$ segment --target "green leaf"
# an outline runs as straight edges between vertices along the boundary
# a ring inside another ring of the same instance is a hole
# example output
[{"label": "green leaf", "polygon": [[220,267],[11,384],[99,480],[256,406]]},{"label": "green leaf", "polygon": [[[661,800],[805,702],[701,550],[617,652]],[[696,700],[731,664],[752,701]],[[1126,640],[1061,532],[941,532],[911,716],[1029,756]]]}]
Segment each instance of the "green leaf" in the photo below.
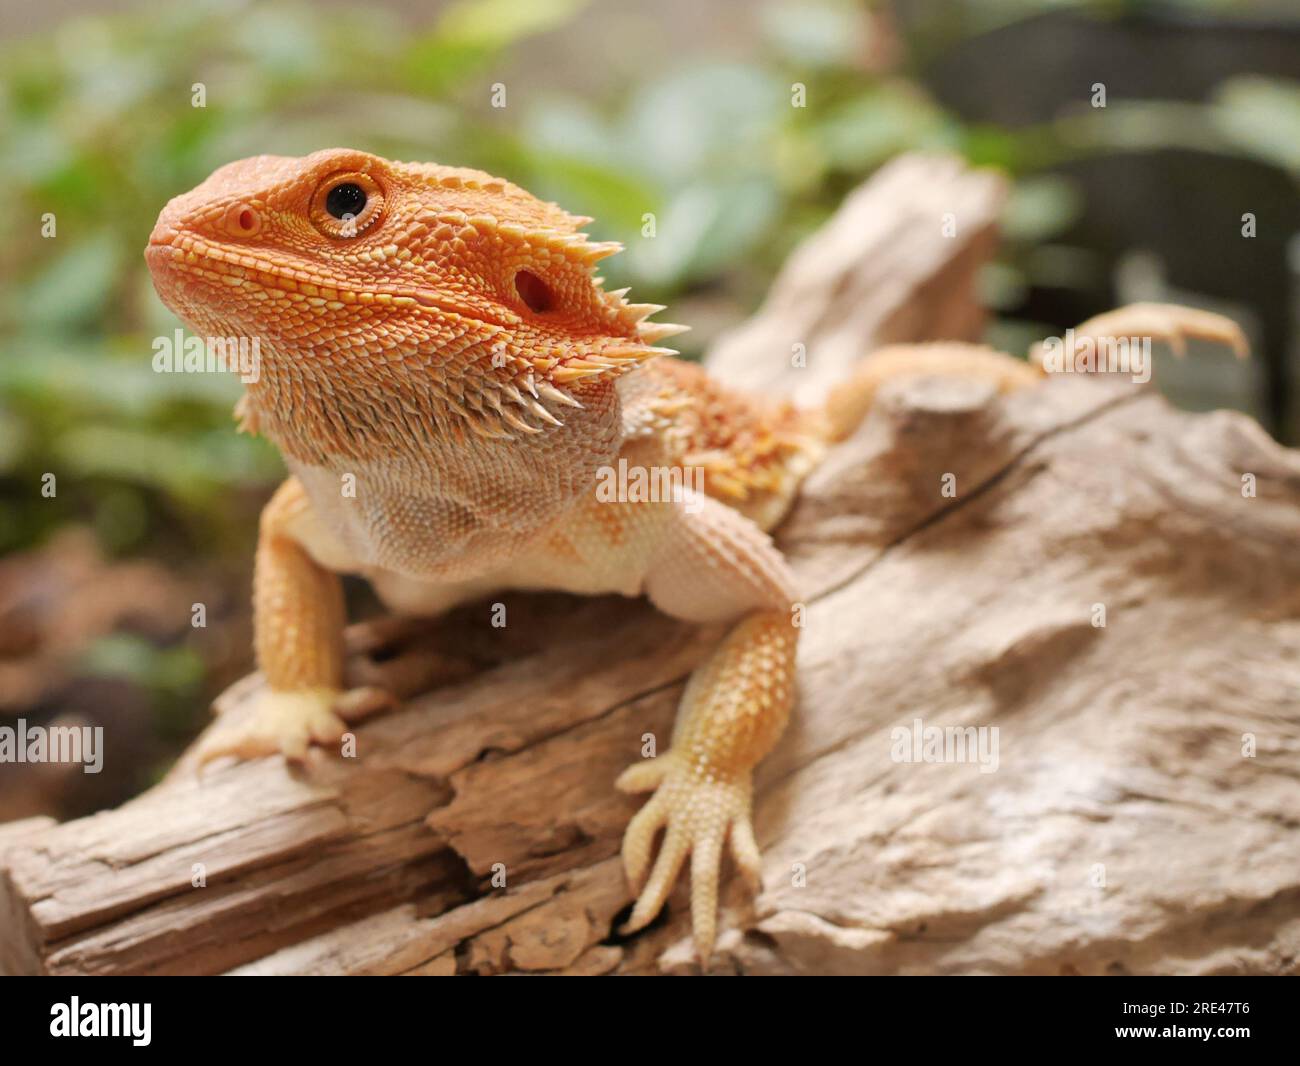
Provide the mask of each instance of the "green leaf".
[{"label": "green leaf", "polygon": [[1261,76],[1242,76],[1229,79],[1219,87],[1212,113],[1216,126],[1225,137],[1261,158],[1293,171],[1300,171],[1300,84]]},{"label": "green leaf", "polygon": [[54,332],[67,331],[71,326],[90,324],[104,312],[121,265],[122,250],[113,233],[103,230],[80,240],[68,234],[66,222],[55,240],[71,240],[70,245],[16,292],[22,315],[10,314],[25,320],[28,328],[45,329]]},{"label": "green leaf", "polygon": [[1077,217],[1082,207],[1082,198],[1075,184],[1070,180],[1061,176],[1045,175],[1022,180],[1013,187],[1003,212],[1001,223],[1003,233],[1008,239],[1028,242],[1048,239],[1059,233]]},{"label": "green leaf", "polygon": [[832,111],[817,127],[818,139],[827,158],[839,169],[855,172],[870,171],[898,153],[915,149],[956,149],[959,141],[958,130],[921,94],[913,89],[890,86],[877,89],[850,100]]},{"label": "green leaf", "polygon": [[639,278],[660,286],[679,285],[689,280],[709,276],[727,263],[736,260],[758,244],[773,223],[780,201],[770,180],[754,177],[718,184],[692,184],[673,197],[656,221],[656,236],[632,242],[628,250],[629,268]]},{"label": "green leaf", "polygon": [[760,16],[765,37],[783,57],[800,66],[827,67],[852,65],[858,57],[867,51],[867,30],[858,4],[801,1],[763,6]]},{"label": "green leaf", "polygon": [[564,24],[588,4],[590,0],[458,0],[448,6],[436,26],[436,35],[443,42],[450,45],[495,50]]},{"label": "green leaf", "polygon": [[737,64],[688,67],[651,84],[634,99],[619,130],[624,156],[630,162],[634,159],[665,185],[681,185],[709,171],[734,172],[737,167],[760,171],[769,154],[766,144],[790,111],[789,102],[775,77],[759,69]]}]

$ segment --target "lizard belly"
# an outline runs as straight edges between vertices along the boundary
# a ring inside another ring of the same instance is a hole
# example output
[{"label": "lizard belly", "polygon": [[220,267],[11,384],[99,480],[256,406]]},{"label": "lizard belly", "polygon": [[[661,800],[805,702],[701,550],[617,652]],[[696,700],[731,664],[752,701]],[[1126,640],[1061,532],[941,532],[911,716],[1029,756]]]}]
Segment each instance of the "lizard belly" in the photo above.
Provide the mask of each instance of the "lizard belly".
[{"label": "lizard belly", "polygon": [[586,595],[617,594],[633,597],[643,594],[645,577],[664,522],[670,515],[668,504],[599,501],[594,495],[580,501],[562,521],[537,538],[537,542],[506,565],[500,573],[501,585],[515,589],[554,590]]},{"label": "lizard belly", "polygon": [[371,583],[383,604],[395,612],[417,615],[439,614],[453,607],[499,591],[560,591],[584,595],[617,594],[632,597],[642,595],[651,554],[658,540],[658,530],[668,513],[663,506],[654,504],[600,501],[589,498],[512,560],[477,578],[459,581],[443,581],[376,567],[363,567],[360,571]]},{"label": "lizard belly", "polygon": [[385,607],[397,614],[417,616],[433,616],[441,614],[459,605],[488,595],[497,590],[499,585],[491,580],[456,582],[432,581],[390,571],[369,569],[362,572],[371,584],[376,594]]}]

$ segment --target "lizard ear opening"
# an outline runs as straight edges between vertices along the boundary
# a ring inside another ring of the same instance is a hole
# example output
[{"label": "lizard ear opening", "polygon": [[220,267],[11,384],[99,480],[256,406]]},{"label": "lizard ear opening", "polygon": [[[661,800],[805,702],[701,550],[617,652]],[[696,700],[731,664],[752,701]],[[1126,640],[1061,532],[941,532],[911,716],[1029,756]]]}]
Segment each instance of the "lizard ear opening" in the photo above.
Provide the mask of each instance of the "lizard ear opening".
[{"label": "lizard ear opening", "polygon": [[540,313],[549,310],[553,304],[551,289],[542,278],[528,270],[519,270],[514,276],[514,283],[517,294],[524,304],[533,312]]}]

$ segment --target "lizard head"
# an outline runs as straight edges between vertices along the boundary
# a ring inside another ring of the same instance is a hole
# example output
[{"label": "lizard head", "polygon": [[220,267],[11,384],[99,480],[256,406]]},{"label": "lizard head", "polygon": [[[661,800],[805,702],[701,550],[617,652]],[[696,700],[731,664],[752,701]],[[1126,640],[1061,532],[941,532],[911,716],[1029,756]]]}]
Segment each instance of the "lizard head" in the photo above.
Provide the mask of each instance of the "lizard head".
[{"label": "lizard head", "polygon": [[428,164],[396,163],[359,151],[333,148],[300,158],[260,156],[225,165],[194,189],[166,204],[145,254],[159,295],[199,336],[256,341],[262,366],[241,407],[247,427],[265,432],[290,456],[309,462],[372,457],[436,440],[520,440],[557,433],[575,412],[616,406],[611,380],[665,350],[654,345],[681,328],[646,320],[659,306],[628,304],[622,292],[606,292],[593,274],[594,264],[620,246],[589,241],[579,230],[590,220],[574,216],[484,172]]}]

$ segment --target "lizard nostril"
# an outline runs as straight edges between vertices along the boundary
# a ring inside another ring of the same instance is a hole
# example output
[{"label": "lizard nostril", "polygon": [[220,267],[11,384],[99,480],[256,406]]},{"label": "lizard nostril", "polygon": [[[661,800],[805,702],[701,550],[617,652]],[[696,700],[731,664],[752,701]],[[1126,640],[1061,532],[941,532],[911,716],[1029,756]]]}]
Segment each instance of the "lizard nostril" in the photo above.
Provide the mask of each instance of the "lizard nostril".
[{"label": "lizard nostril", "polygon": [[150,246],[170,246],[176,239],[178,235],[176,228],[167,221],[160,218],[150,235],[149,242]]},{"label": "lizard nostril", "polygon": [[238,203],[231,206],[226,213],[224,221],[226,230],[233,236],[246,237],[255,236],[260,230],[261,221],[259,213],[252,207],[245,203]]}]

